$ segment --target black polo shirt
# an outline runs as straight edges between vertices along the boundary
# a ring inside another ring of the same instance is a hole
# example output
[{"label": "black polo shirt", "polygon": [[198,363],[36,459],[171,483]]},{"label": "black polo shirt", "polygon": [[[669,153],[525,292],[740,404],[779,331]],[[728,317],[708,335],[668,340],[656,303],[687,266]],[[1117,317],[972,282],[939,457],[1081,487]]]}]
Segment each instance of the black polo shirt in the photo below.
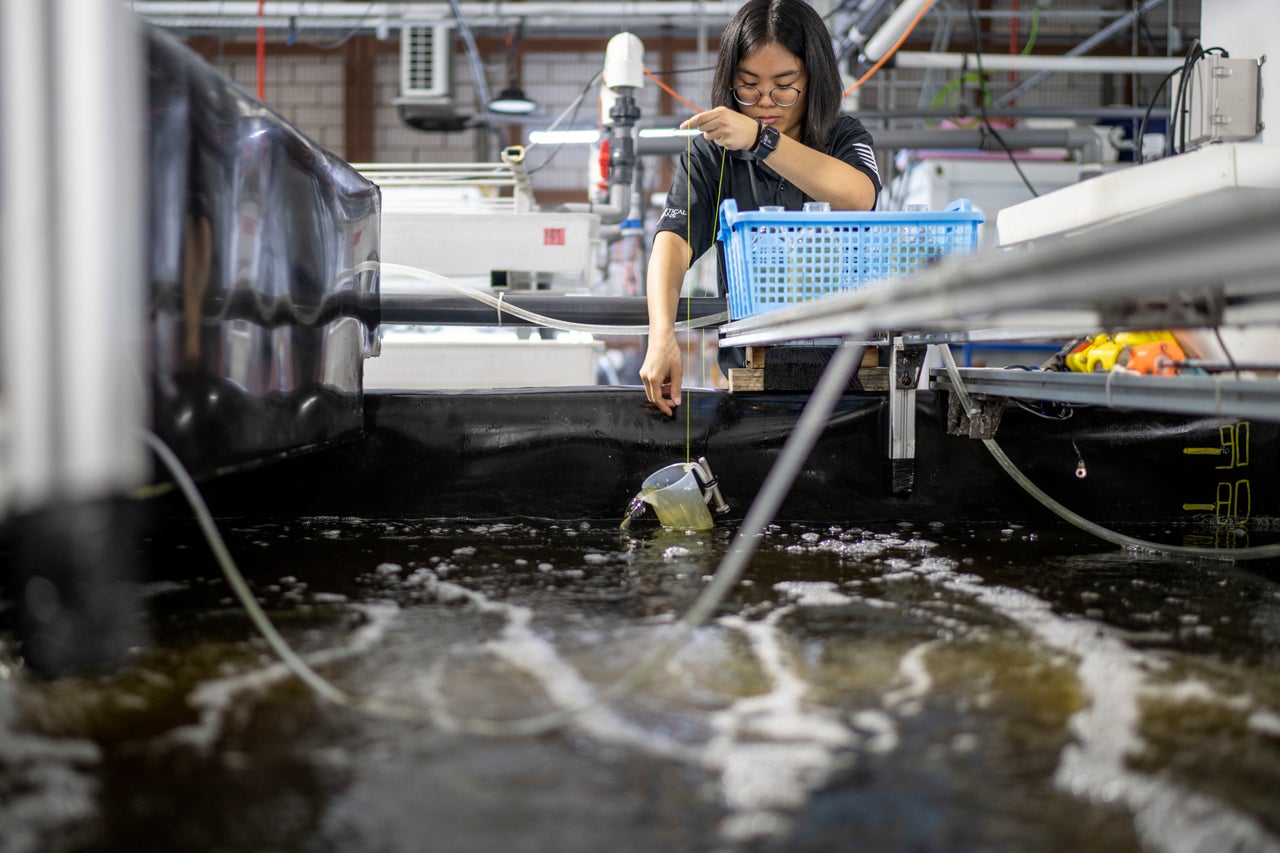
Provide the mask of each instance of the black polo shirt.
[{"label": "black polo shirt", "polygon": [[[734,198],[740,211],[756,210],[765,205],[779,205],[788,210],[802,210],[804,203],[813,200],[747,151],[727,152],[701,136],[692,137],[688,151],[679,157],[676,173],[667,197],[666,205],[655,231],[671,231],[690,242],[692,250],[690,265],[717,241],[719,203]],[[882,186],[875,161],[872,136],[858,119],[843,114],[838,119],[823,152],[850,165],[870,178],[878,196]],[[718,246],[718,294],[724,296],[727,290],[722,244]]]},{"label": "black polo shirt", "polygon": [[[718,226],[718,203],[733,197],[740,211],[756,210],[765,205],[779,205],[788,210],[800,210],[810,198],[748,152],[739,151],[727,152],[700,136],[692,138],[688,153],[680,155],[664,211],[657,224],[656,231],[671,231],[688,240],[692,248],[691,264],[715,243]],[[824,153],[849,164],[872,179],[878,197],[881,186],[872,146],[872,136],[857,118],[842,115],[838,118]],[[724,294],[724,264],[720,262],[720,294]],[[690,181],[688,163],[690,159],[694,162]],[[723,180],[720,174],[723,153]]]}]

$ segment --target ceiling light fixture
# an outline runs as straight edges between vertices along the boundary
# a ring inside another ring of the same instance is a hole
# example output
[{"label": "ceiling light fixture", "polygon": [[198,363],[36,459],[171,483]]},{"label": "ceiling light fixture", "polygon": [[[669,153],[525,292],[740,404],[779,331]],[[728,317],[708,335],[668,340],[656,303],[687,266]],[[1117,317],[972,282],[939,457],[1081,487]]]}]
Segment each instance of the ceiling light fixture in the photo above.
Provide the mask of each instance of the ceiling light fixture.
[{"label": "ceiling light fixture", "polygon": [[523,20],[507,31],[505,42],[506,52],[505,59],[508,83],[506,87],[496,97],[489,101],[487,107],[490,112],[505,115],[530,115],[538,110],[538,105],[526,95],[520,85],[520,66],[519,45],[523,31]]},{"label": "ceiling light fixture", "polygon": [[528,98],[522,89],[517,86],[511,86],[502,90],[497,97],[489,102],[488,109],[492,112],[507,115],[528,115],[534,113],[539,106],[534,101]]}]

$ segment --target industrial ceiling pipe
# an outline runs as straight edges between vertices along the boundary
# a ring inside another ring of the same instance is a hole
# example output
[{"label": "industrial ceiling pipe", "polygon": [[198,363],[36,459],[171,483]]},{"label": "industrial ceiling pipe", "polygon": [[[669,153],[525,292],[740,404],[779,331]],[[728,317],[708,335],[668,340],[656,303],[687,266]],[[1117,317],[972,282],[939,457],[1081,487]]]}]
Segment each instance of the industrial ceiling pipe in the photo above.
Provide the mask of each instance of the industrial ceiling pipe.
[{"label": "industrial ceiling pipe", "polygon": [[[1182,64],[1182,57],[1119,57],[1103,56],[1019,54],[984,54],[980,60],[984,71],[1042,71],[1047,74],[1060,72],[1071,73],[1165,74]],[[974,54],[957,52],[945,53],[899,51],[894,57],[895,67],[904,69],[947,70],[977,70],[977,62]]]},{"label": "industrial ceiling pipe", "polygon": [[[449,4],[440,2],[375,2],[363,5],[343,3],[319,3],[302,0],[267,0],[263,18],[258,17],[258,0],[227,0],[215,3],[192,0],[135,0],[130,8],[148,22],[170,29],[196,30],[205,29],[290,29],[367,27],[371,32],[380,27],[451,20]],[[568,22],[585,22],[597,25],[602,21],[625,20],[630,26],[642,21],[673,23],[698,16],[710,21],[727,22],[740,4],[723,0],[647,0],[643,2],[612,0],[605,2],[472,2],[460,4],[462,14],[472,26],[507,25],[517,15],[527,28],[551,27]]]}]

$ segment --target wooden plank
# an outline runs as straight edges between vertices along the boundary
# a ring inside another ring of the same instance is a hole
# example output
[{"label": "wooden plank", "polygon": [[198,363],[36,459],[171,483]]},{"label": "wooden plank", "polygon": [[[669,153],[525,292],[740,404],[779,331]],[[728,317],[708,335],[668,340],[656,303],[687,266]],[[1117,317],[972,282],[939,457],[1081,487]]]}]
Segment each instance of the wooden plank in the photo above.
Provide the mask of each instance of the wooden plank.
[{"label": "wooden plank", "polygon": [[763,369],[741,368],[730,368],[729,373],[729,393],[738,393],[764,390],[764,373]]}]

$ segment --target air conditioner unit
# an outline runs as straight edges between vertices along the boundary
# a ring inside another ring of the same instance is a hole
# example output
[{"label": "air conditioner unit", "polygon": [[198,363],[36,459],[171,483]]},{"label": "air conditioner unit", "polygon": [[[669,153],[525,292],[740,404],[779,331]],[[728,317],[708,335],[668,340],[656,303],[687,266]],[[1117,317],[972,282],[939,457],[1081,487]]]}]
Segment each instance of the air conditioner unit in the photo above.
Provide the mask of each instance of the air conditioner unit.
[{"label": "air conditioner unit", "polygon": [[417,98],[431,99],[451,96],[451,71],[452,25],[445,23],[404,24],[401,35],[401,66],[400,89],[401,97],[405,99]]},{"label": "air conditioner unit", "polygon": [[402,121],[416,129],[432,131],[458,131],[469,126],[472,115],[458,113],[453,100],[452,79],[453,24],[439,22],[405,23],[401,30],[400,53],[400,94],[394,101]]}]

